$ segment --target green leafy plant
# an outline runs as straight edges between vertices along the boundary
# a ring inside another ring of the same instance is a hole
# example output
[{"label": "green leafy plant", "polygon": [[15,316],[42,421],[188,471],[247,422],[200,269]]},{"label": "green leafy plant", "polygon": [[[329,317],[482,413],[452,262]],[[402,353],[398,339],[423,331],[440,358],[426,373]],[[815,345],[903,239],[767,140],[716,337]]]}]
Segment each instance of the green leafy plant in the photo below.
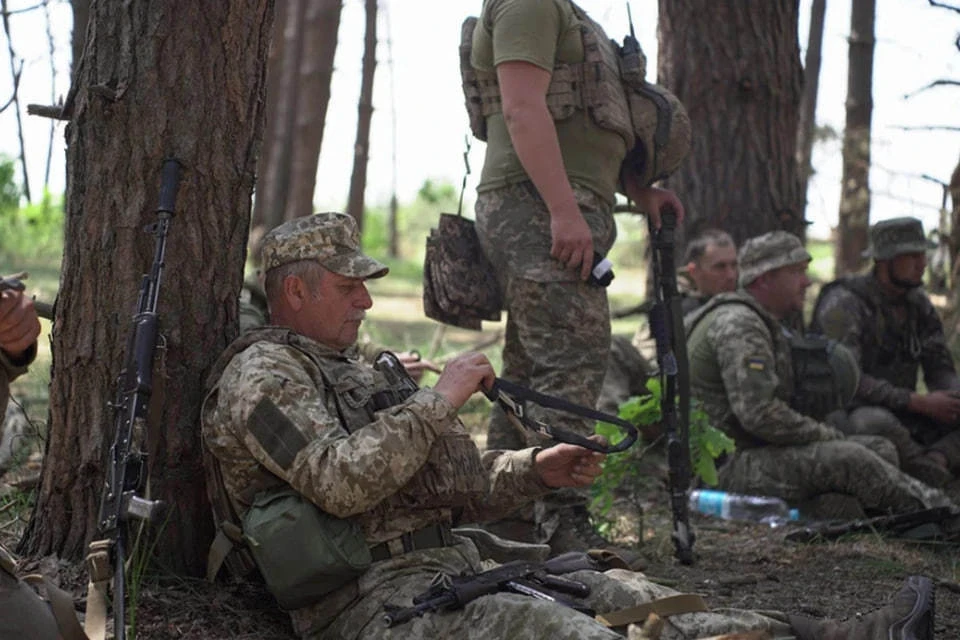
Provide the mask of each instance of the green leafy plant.
[{"label": "green leafy plant", "polygon": [[[715,486],[718,480],[715,460],[720,454],[734,452],[734,442],[719,429],[711,425],[700,403],[694,402],[691,407],[689,431],[689,441],[692,473],[709,486]],[[649,449],[657,444],[662,437],[641,448],[634,446],[624,452],[609,455],[603,463],[603,473],[592,486],[593,509],[602,517],[608,514],[613,504],[617,489],[632,488],[641,479],[637,462]],[[648,394],[629,398],[618,408],[618,417],[640,427],[657,423],[662,419],[660,399],[661,387],[659,379],[650,378],[646,384]],[[621,429],[613,424],[598,422],[595,429],[596,433],[604,436],[612,444],[616,444],[625,437]]]}]

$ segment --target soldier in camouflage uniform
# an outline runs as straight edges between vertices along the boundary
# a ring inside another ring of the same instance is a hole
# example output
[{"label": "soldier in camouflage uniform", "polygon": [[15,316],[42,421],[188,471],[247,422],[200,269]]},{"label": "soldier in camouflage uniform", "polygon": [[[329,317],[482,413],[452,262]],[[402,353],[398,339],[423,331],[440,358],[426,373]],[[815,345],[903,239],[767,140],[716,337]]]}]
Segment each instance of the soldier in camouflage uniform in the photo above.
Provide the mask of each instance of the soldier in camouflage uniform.
[{"label": "soldier in camouflage uniform", "polygon": [[[354,343],[365,310],[372,305],[364,280],[385,275],[388,268],[361,253],[355,221],[344,214],[318,214],[283,224],[266,235],[263,245],[267,292],[274,326],[250,330],[229,347],[215,365],[202,411],[204,442],[214,456],[232,506],[242,516],[266,489],[287,485],[328,514],[357,523],[374,561],[363,573],[323,597],[290,612],[298,635],[309,638],[615,639],[622,636],[587,616],[552,602],[511,593],[497,593],[473,600],[460,610],[431,613],[386,630],[381,620],[386,602],[406,606],[440,574],[473,573],[490,568],[470,538],[459,536],[450,526],[515,508],[520,502],[542,496],[554,486],[586,486],[597,476],[602,455],[571,445],[479,453],[455,413],[474,392],[492,383],[494,372],[483,354],[464,354],[449,363],[433,389],[420,389],[393,407],[383,401],[391,391],[381,372],[357,360]],[[934,615],[931,581],[913,577],[892,605],[851,624],[774,614],[768,617],[749,611],[701,612],[671,616],[661,637],[665,640],[693,639],[734,631],[768,630],[777,638],[819,639],[830,629],[840,638],[881,640],[893,621],[923,622]],[[588,604],[603,613],[675,594],[631,571],[614,569],[604,573],[584,570],[569,575],[591,587]]]},{"label": "soldier in camouflage uniform", "polygon": [[[941,486],[960,470],[960,379],[945,341],[942,322],[922,287],[922,278],[926,264],[926,251],[932,245],[925,238],[921,221],[907,217],[878,222],[870,229],[870,244],[867,254],[875,263],[871,273],[846,277],[823,287],[815,307],[813,327],[843,342],[856,354],[863,372],[849,422],[851,432],[883,435],[896,445],[904,471],[934,486]],[[918,372],[922,370],[927,392],[917,391]]]},{"label": "soldier in camouflage uniform", "polygon": [[736,246],[731,236],[724,231],[716,229],[707,229],[699,234],[687,244],[685,258],[686,272],[694,286],[694,290],[685,295],[682,301],[682,311],[685,316],[704,305],[715,295],[736,290],[737,283],[737,253]]},{"label": "soldier in camouflage uniform", "polygon": [[[607,254],[617,235],[612,210],[618,188],[636,202],[639,208],[658,219],[660,207],[670,203],[682,218],[683,206],[672,192],[649,187],[653,180],[674,169],[687,150],[676,142],[680,126],[670,128],[671,138],[660,152],[660,169],[648,163],[641,172],[621,166],[635,140],[626,98],[619,77],[617,54],[601,27],[570,1],[485,0],[474,32],[470,63],[485,80],[481,85],[487,145],[476,204],[476,226],[483,249],[497,273],[507,313],[502,377],[591,408],[597,404],[608,362],[611,332],[606,289],[587,282],[595,253]],[[515,523],[499,532],[549,543],[555,552],[608,545],[589,524],[585,493],[565,492],[537,505],[536,526]],[[492,448],[519,448],[528,443],[497,407],[490,422],[487,444]],[[593,52],[610,82],[578,94],[580,83],[554,80],[582,65]],[[593,433],[594,421],[536,407],[537,419],[583,434]],[[588,109],[589,94],[611,98]],[[635,555],[621,549],[623,557]]]},{"label": "soldier in camouflage uniform", "polygon": [[844,494],[855,497],[865,509],[875,512],[905,512],[951,504],[941,493],[902,473],[897,467],[829,425],[802,414],[789,406],[794,387],[789,338],[779,321],[791,313],[802,311],[805,292],[810,283],[806,271],[810,256],[796,237],[781,230],[747,240],[740,253],[740,291],[719,295],[687,319],[688,347],[693,395],[701,400],[712,423],[721,427],[735,440],[737,449],[719,472],[720,487],[733,492],[778,496],[796,505],[826,494]]},{"label": "soldier in camouflage uniform", "polygon": [[[9,382],[25,372],[37,354],[37,339],[40,333],[40,323],[32,300],[19,291],[10,289],[0,292],[0,412],[6,409],[9,396]],[[17,579],[15,562],[5,549],[0,546],[0,637],[27,640],[53,640],[58,637],[58,627],[50,608],[29,586]]]}]

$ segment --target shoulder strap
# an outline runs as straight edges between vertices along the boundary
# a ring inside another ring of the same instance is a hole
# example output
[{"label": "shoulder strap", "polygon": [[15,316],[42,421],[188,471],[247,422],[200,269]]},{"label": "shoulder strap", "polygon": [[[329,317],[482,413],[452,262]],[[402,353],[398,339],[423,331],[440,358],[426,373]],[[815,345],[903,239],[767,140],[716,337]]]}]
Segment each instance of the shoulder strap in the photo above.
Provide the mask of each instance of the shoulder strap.
[{"label": "shoulder strap", "polygon": [[729,297],[723,294],[721,294],[712,298],[700,309],[694,312],[696,315],[692,317],[691,322],[686,329],[686,333],[688,340],[692,334],[695,328],[701,323],[703,319],[715,309],[722,306],[733,304],[737,304],[745,306],[756,312],[764,322],[770,332],[773,339],[776,340],[779,330],[779,326],[773,323],[757,304],[741,297]]}]

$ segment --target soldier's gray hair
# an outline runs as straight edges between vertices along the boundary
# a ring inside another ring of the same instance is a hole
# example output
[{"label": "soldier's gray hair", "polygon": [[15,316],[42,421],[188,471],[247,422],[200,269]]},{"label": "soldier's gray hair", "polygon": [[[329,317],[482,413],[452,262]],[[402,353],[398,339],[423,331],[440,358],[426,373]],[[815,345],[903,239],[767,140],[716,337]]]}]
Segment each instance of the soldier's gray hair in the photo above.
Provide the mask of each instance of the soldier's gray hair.
[{"label": "soldier's gray hair", "polygon": [[264,288],[268,301],[276,299],[281,294],[284,280],[290,276],[295,276],[303,280],[311,291],[315,291],[321,280],[323,275],[327,270],[315,260],[299,260],[275,267],[266,272],[264,283]]}]

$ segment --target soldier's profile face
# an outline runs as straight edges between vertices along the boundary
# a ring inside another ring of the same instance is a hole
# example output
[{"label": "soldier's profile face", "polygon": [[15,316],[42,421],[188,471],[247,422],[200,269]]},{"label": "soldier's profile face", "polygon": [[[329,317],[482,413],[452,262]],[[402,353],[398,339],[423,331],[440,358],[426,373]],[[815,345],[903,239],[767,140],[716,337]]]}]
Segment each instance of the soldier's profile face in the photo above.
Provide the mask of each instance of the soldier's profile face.
[{"label": "soldier's profile face", "polygon": [[736,287],[738,268],[737,253],[733,244],[721,245],[710,243],[698,261],[689,263],[688,272],[700,293],[710,296],[725,292],[734,291]]},{"label": "soldier's profile face", "polygon": [[802,311],[806,292],[811,282],[807,275],[808,262],[803,262],[778,268],[769,274],[769,286],[773,303],[781,314]]},{"label": "soldier's profile face", "polygon": [[308,337],[327,346],[337,349],[345,349],[357,341],[360,326],[365,316],[365,311],[371,307],[373,303],[365,284],[365,278],[353,278],[327,271],[305,301],[303,310],[309,326],[303,333]]},{"label": "soldier's profile face", "polygon": [[917,287],[922,285],[922,279],[927,263],[926,252],[918,252],[904,253],[896,256],[888,262],[891,280],[896,283],[906,286]]}]

